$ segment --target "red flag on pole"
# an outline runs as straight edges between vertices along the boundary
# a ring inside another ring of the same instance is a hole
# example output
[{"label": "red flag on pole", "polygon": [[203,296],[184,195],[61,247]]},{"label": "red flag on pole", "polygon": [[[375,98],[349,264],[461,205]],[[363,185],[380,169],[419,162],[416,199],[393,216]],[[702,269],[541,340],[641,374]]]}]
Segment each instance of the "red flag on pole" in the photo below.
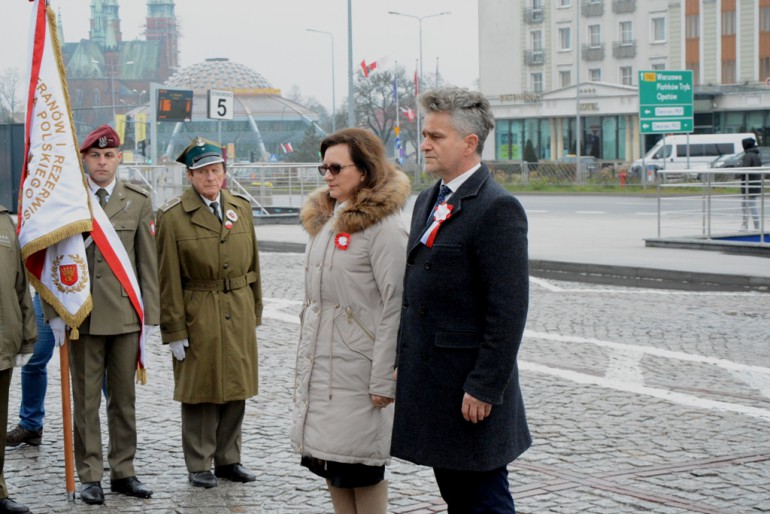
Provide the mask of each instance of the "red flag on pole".
[{"label": "red flag on pole", "polygon": [[419,79],[417,70],[415,68],[414,77],[414,95],[415,97],[419,95]]}]

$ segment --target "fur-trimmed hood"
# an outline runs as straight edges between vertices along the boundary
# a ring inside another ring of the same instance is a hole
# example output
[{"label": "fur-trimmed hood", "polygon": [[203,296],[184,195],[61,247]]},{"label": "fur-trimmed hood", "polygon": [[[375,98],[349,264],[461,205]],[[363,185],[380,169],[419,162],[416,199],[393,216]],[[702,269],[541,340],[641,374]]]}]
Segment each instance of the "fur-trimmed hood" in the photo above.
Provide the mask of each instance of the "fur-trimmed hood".
[{"label": "fur-trimmed hood", "polygon": [[[335,232],[357,233],[376,224],[386,217],[397,212],[403,208],[411,192],[410,181],[404,173],[395,169],[390,178],[376,189],[363,189],[337,214],[334,226]],[[334,213],[336,200],[330,197],[327,186],[323,186],[310,194],[302,207],[300,217],[303,227],[311,236],[315,236]]]}]

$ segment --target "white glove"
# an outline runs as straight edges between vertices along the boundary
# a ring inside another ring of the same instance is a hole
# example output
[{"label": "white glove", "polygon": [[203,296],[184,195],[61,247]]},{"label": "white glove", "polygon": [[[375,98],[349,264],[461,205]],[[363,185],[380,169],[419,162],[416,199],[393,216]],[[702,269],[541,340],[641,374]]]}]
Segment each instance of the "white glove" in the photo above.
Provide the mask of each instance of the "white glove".
[{"label": "white glove", "polygon": [[185,360],[185,347],[189,347],[189,342],[187,338],[180,340],[169,343],[169,347],[174,357],[179,361]]},{"label": "white glove", "polygon": [[149,339],[156,334],[158,330],[158,326],[156,325],[145,325],[144,328],[145,340]]},{"label": "white glove", "polygon": [[23,354],[17,354],[15,358],[14,365],[14,367],[22,367],[26,365],[29,361],[31,358],[33,354],[31,353],[25,353]]},{"label": "white glove", "polygon": [[56,346],[62,346],[65,341],[66,325],[64,321],[59,317],[55,317],[50,319],[48,323],[53,333]]}]

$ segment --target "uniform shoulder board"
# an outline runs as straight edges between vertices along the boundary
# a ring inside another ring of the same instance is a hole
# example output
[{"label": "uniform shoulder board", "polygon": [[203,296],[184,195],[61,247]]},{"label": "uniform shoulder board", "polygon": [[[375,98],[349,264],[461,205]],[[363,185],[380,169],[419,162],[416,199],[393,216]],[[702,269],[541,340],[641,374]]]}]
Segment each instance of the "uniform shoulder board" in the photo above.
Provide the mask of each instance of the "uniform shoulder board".
[{"label": "uniform shoulder board", "polygon": [[148,197],[150,196],[150,194],[147,190],[142,187],[135,184],[124,182],[124,186],[129,189],[136,192]]},{"label": "uniform shoulder board", "polygon": [[162,211],[163,212],[165,212],[181,202],[181,197],[175,197],[167,202],[158,209]]},{"label": "uniform shoulder board", "polygon": [[250,198],[242,193],[238,192],[235,192],[231,191],[232,195],[235,197],[243,200],[250,204],[251,202]]}]

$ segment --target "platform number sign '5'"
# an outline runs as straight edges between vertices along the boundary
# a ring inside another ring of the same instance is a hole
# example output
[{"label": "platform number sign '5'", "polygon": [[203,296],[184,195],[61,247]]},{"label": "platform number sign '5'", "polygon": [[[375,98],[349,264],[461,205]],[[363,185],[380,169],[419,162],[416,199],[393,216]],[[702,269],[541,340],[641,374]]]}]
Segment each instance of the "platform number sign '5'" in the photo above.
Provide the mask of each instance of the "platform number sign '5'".
[{"label": "platform number sign '5'", "polygon": [[234,111],[234,95],[232,91],[218,90],[209,90],[208,99],[208,118],[212,119],[227,120],[232,120]]}]

